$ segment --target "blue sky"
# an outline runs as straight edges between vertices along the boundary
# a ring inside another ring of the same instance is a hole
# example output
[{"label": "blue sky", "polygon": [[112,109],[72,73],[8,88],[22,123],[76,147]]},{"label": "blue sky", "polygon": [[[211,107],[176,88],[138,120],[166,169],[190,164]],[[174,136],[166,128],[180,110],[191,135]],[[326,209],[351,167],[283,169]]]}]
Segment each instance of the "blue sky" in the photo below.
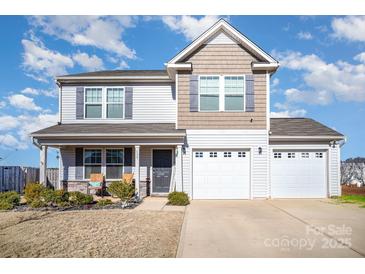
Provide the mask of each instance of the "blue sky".
[{"label": "blue sky", "polygon": [[[39,150],[32,145],[28,133],[56,123],[58,119],[58,107],[57,90],[53,80],[56,75],[106,69],[164,69],[163,63],[170,59],[193,39],[216,21],[219,16],[150,16],[90,17],[82,16],[72,17],[68,16],[44,17],[0,16],[0,37],[4,37],[0,46],[0,158],[0,165],[13,165],[38,166]],[[348,140],[342,151],[342,158],[365,156],[365,146],[363,142],[365,135],[365,17],[345,16],[223,16],[235,27],[280,61],[281,67],[272,79],[271,108],[273,116],[295,117],[300,116],[311,117],[333,128],[346,135]],[[57,166],[56,151],[49,151],[49,166]]]}]

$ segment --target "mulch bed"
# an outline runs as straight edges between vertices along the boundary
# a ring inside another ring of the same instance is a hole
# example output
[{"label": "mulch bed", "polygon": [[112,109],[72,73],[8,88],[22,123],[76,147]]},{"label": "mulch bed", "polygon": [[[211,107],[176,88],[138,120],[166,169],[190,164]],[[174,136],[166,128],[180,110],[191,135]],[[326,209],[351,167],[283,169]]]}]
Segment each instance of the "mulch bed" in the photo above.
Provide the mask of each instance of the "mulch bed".
[{"label": "mulch bed", "polygon": [[365,196],[365,187],[350,186],[342,185],[342,195],[361,195]]},{"label": "mulch bed", "polygon": [[98,205],[96,202],[91,204],[76,206],[62,207],[52,206],[37,208],[32,208],[25,204],[21,205],[15,207],[12,211],[20,212],[29,211],[63,211],[84,210],[91,210],[112,209],[132,209],[136,207],[140,204],[141,200],[133,200],[127,203],[122,203],[120,202],[102,206]]}]

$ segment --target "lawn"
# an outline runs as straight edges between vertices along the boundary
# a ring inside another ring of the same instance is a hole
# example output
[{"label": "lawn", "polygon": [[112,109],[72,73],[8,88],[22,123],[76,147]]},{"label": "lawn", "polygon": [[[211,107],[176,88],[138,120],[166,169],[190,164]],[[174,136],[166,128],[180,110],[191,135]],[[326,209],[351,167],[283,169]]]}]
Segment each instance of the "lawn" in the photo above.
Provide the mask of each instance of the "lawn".
[{"label": "lawn", "polygon": [[0,257],[102,257],[106,258],[115,257],[175,257],[183,218],[183,212],[143,211],[114,209],[109,210],[72,211],[64,212],[38,212],[34,211],[24,212],[0,212]]},{"label": "lawn", "polygon": [[343,196],[336,198],[339,202],[344,203],[350,203],[359,204],[360,206],[365,208],[365,196],[361,195],[343,195]]}]

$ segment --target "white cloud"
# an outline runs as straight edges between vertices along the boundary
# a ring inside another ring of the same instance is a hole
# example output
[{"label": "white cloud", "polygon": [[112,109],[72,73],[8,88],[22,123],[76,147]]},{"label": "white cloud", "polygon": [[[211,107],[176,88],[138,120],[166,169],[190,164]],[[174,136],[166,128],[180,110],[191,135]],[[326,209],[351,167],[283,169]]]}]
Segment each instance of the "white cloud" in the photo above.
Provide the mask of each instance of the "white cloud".
[{"label": "white cloud", "polygon": [[119,64],[117,68],[115,69],[122,69],[120,70],[124,69],[128,69],[129,67],[129,66],[126,62],[122,60]]},{"label": "white cloud", "polygon": [[90,55],[90,57],[87,53],[83,53],[79,52],[78,53],[73,55],[72,57],[74,61],[86,69],[90,71],[96,70],[100,70],[104,69],[104,67],[103,60],[98,57],[95,55]]},{"label": "white cloud", "polygon": [[[4,132],[0,137],[0,141],[2,146],[9,148],[25,149],[28,148],[31,143],[31,140],[29,134],[40,129],[56,124],[58,118],[58,114],[38,114],[33,116],[31,115],[26,115],[12,116],[8,115],[4,116],[0,116],[0,121],[1,125],[0,130]],[[6,123],[6,128],[3,123],[3,122]]]},{"label": "white cloud", "polygon": [[278,78],[274,78],[271,85],[273,87],[275,87],[279,85],[280,81]]},{"label": "white cloud", "polygon": [[365,52],[361,52],[363,53],[360,53],[354,57],[354,60],[364,63],[365,63]]},{"label": "white cloud", "polygon": [[333,31],[333,36],[337,38],[348,39],[346,40],[353,41],[359,41],[364,42],[365,40],[365,16],[346,16],[344,17],[334,18],[331,23],[331,24]]},{"label": "white cloud", "polygon": [[122,34],[126,28],[130,28],[135,26],[136,17],[132,16],[35,16],[30,18],[30,22],[32,26],[39,29],[45,33],[67,41],[73,45],[92,46],[109,52],[121,57],[132,59],[136,58],[135,50],[128,48],[122,38]]},{"label": "white cloud", "polygon": [[191,16],[186,15],[182,16],[162,16],[162,20],[171,30],[184,35],[187,40],[192,40],[196,38],[213,25],[219,18],[219,16],[205,16],[198,18]]},{"label": "white cloud", "polygon": [[16,117],[8,115],[4,115],[6,116],[0,116],[0,131],[8,130],[11,129],[16,128],[19,124],[17,119],[16,118]]},{"label": "white cloud", "polygon": [[5,107],[6,105],[7,104],[3,101],[0,101],[0,109]]},{"label": "white cloud", "polygon": [[41,95],[49,97],[57,97],[58,95],[58,93],[56,89],[44,90],[40,89],[36,89],[28,87],[24,89],[20,92],[23,94],[35,96]]},{"label": "white cloud", "polygon": [[272,111],[269,115],[273,118],[279,118],[298,117],[302,117],[306,115],[307,111],[304,109],[298,109],[294,107],[289,104],[285,103],[285,104],[280,103],[276,103],[275,105],[274,103],[274,107],[280,111]]},{"label": "white cloud", "polygon": [[309,32],[304,32],[300,31],[302,32],[297,33],[297,38],[301,40],[312,40],[313,38],[312,34]]},{"label": "white cloud", "polygon": [[282,67],[293,70],[300,71],[303,81],[307,87],[305,91],[299,91],[296,89],[290,89],[286,94],[289,99],[296,102],[306,102],[312,104],[319,104],[324,105],[328,104],[335,98],[340,101],[354,101],[361,102],[365,101],[365,64],[351,64],[347,62],[339,61],[335,63],[328,63],[323,60],[314,54],[304,55],[299,52],[288,51],[280,53],[276,52],[273,53],[280,63]]},{"label": "white cloud", "polygon": [[10,134],[3,134],[5,135],[0,135],[0,146],[7,148],[18,149],[25,149],[29,146],[28,145],[24,143],[19,141],[17,138]]},{"label": "white cloud", "polygon": [[42,42],[34,38],[34,40],[23,39],[22,42],[24,48],[23,59],[23,66],[28,75],[39,81],[47,82],[47,78],[65,74],[67,73],[66,69],[74,66],[73,62],[71,58],[56,51],[51,50],[45,47]]},{"label": "white cloud", "polygon": [[34,102],[33,98],[28,97],[21,94],[15,94],[10,96],[6,98],[8,98],[10,105],[14,106],[15,108],[33,111],[41,111],[42,109],[41,107],[36,105]]}]

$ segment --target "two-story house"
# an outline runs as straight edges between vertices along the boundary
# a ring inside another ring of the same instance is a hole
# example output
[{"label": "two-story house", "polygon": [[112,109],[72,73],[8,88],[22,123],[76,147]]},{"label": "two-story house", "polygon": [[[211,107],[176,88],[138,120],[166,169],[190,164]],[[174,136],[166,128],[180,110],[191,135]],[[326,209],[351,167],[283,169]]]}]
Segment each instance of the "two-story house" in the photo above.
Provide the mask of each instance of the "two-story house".
[{"label": "two-story house", "polygon": [[[45,171],[47,160],[47,147],[59,148],[60,154],[59,164],[60,176],[59,188],[66,187],[70,190],[86,191],[90,173],[103,173],[107,181],[119,180],[124,172],[134,173],[136,192],[141,196],[166,194],[174,190],[185,192],[193,199],[306,198],[335,196],[340,195],[340,146],[344,139],[343,135],[311,119],[301,118],[270,118],[270,78],[280,66],[277,61],[224,20],[220,20],[165,64],[167,70],[123,70],[90,72],[56,77],[59,88],[59,124],[32,133],[33,141],[41,150],[41,181],[45,182]],[[146,189],[147,177],[151,182],[150,189]]]}]

